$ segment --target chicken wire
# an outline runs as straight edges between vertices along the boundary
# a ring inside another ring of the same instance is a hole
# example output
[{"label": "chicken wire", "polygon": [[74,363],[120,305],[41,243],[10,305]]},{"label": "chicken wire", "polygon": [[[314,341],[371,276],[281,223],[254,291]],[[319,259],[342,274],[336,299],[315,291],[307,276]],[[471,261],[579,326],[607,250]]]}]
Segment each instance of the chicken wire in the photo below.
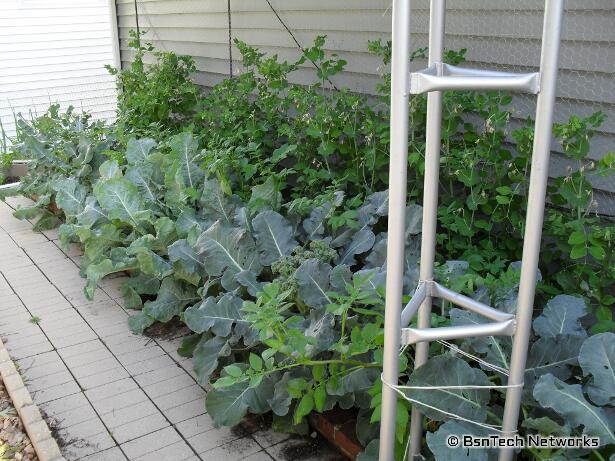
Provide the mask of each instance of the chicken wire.
[{"label": "chicken wire", "polygon": [[[607,118],[591,140],[590,158],[596,160],[615,150],[615,0],[566,0],[563,24],[555,115],[555,122],[565,122],[573,115],[584,117],[601,110]],[[467,49],[466,61],[460,66],[514,72],[535,72],[539,69],[544,9],[544,0],[447,0],[445,48],[449,50]],[[429,6],[427,0],[414,1],[412,23],[412,48],[427,46],[429,24]],[[615,179],[592,176],[599,212],[615,216]],[[535,118],[536,96],[516,94],[510,107],[513,112],[510,130],[522,125],[528,117]],[[562,147],[554,141],[550,175],[555,176],[565,175],[569,168],[577,168],[578,164],[567,159],[560,152]],[[424,66],[425,62],[417,62],[412,69]]]}]

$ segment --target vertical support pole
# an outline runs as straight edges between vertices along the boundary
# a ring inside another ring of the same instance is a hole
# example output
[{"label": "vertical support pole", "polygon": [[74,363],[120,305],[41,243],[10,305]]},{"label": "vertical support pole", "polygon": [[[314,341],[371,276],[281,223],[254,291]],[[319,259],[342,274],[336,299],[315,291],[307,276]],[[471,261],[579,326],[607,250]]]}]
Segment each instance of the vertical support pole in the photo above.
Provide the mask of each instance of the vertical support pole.
[{"label": "vertical support pole", "polygon": [[[517,328],[514,336],[508,385],[517,386],[523,383],[530,334],[544,214],[545,198],[547,183],[552,134],[552,128],[559,53],[561,28],[564,0],[546,0],[544,19],[540,69],[541,75],[541,88],[537,100],[535,130],[528,197],[528,207],[526,219],[519,292],[517,307]],[[522,391],[522,387],[510,387],[507,391],[503,422],[504,435],[512,436],[517,427]],[[510,461],[514,453],[512,449],[502,449],[499,456],[499,461]]]},{"label": "vertical support pole", "polygon": [[[433,280],[437,226],[437,217],[441,139],[442,97],[442,91],[428,93],[427,100],[426,141],[423,204],[423,216],[420,267],[420,280]],[[443,61],[446,0],[431,0],[430,11],[429,56],[429,66]],[[421,445],[423,416],[414,405],[411,413],[409,449],[409,456],[411,460],[420,455]],[[431,324],[432,297],[428,295],[419,310],[417,324],[418,328],[429,328]],[[415,368],[420,367],[428,360],[429,342],[421,342],[416,345]]]},{"label": "vertical support pole", "polygon": [[232,13],[231,0],[227,0],[227,7],[228,29],[228,41],[229,63],[229,77],[233,79],[233,63],[232,48],[233,44],[232,35]]},{"label": "vertical support pole", "polygon": [[141,38],[139,22],[139,16],[138,5],[137,0],[134,0],[134,8],[136,24],[137,40],[140,47],[141,45]]},{"label": "vertical support pole", "polygon": [[[407,168],[409,92],[410,20],[410,0],[394,0],[392,12],[392,51],[391,84],[390,143],[388,239],[387,244],[387,264],[383,377],[389,383],[398,383],[400,341],[405,239],[405,215],[407,188]],[[397,397],[396,391],[383,384],[382,397],[379,461],[394,461]]]}]

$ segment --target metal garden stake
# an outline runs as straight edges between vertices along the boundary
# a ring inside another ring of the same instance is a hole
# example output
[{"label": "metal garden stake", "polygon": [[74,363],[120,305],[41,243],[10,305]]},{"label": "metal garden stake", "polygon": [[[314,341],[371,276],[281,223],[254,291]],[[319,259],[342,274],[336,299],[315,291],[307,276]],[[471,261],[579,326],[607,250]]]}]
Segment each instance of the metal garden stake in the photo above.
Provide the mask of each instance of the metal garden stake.
[{"label": "metal garden stake", "polygon": [[[410,74],[409,69],[410,41],[410,0],[393,0],[391,93],[389,202],[385,331],[382,403],[379,461],[394,461],[397,392],[400,346],[416,344],[415,368],[427,362],[430,341],[487,336],[513,336],[513,345],[506,396],[502,433],[509,436],[516,432],[531,325],[541,238],[548,173],[563,6],[564,0],[545,0],[541,59],[539,72],[522,74],[461,68],[443,63],[445,11],[445,0],[431,0],[429,43],[429,68]],[[507,90],[537,95],[536,119],[519,291],[516,315],[505,313],[441,286],[433,280],[435,254],[441,133],[442,92],[447,90]],[[419,284],[412,298],[402,311],[402,301],[405,236],[405,222],[408,134],[408,95],[428,92],[422,234]],[[430,328],[432,298],[440,298],[490,319],[488,324]],[[420,458],[423,416],[415,406],[412,411],[409,444],[410,459]],[[500,451],[500,461],[511,460],[514,453],[510,448]],[[417,328],[408,328],[409,323],[418,312]]]}]

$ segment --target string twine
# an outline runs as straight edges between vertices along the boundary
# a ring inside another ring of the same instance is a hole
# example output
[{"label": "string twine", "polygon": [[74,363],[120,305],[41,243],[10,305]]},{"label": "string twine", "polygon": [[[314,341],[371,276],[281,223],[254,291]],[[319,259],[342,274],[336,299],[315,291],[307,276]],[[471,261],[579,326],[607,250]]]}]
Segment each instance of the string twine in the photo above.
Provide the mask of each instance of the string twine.
[{"label": "string twine", "polygon": [[[451,418],[469,423],[503,435],[502,425],[498,425],[479,422],[425,403],[419,400],[414,399],[408,396],[403,390],[448,390],[471,389],[500,389],[519,388],[523,387],[524,383],[500,385],[452,385],[430,386],[411,386],[394,384],[388,381],[381,375],[381,380],[383,384],[392,389],[408,402],[420,405],[443,414]],[[437,342],[457,353],[475,361],[487,368],[502,374],[508,377],[509,373],[506,369],[491,363],[460,349],[455,345],[443,340],[438,340]],[[407,345],[400,349],[401,354],[406,351]]]}]

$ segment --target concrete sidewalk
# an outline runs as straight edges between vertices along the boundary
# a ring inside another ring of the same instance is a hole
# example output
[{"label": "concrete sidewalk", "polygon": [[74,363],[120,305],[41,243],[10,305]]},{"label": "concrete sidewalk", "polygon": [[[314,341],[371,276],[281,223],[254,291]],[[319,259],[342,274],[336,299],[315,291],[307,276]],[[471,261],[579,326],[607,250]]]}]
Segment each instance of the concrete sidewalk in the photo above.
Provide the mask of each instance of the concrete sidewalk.
[{"label": "concrete sidewalk", "polygon": [[120,290],[122,278],[104,280],[97,290],[94,301],[87,300],[82,293],[84,281],[79,275],[79,251],[76,246],[66,253],[60,249],[56,231],[34,233],[28,221],[19,221],[11,215],[16,204],[28,205],[28,201],[21,198],[0,202],[0,333],[12,358],[16,361],[35,402],[44,413],[66,459],[91,461],[140,460],[164,461],[199,460],[215,461],[316,460],[343,460],[328,446],[258,428],[214,428],[204,407],[205,390],[194,380],[191,361],[176,354],[180,339],[160,340],[132,334],[127,326],[128,314],[122,305]]}]

